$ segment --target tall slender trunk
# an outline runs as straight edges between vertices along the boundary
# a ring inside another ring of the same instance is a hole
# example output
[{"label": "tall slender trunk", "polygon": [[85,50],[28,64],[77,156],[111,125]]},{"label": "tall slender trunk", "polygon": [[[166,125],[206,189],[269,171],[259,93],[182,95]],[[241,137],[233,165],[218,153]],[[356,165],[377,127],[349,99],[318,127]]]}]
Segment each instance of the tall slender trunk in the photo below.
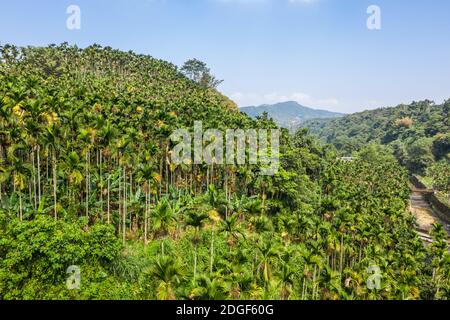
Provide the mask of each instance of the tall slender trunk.
[{"label": "tall slender trunk", "polygon": [[265,189],[263,186],[262,191],[262,212],[264,215],[265,200],[266,198]]},{"label": "tall slender trunk", "polygon": [[[301,300],[305,300],[306,288],[306,276],[304,276],[303,281],[302,292],[302,296]],[[306,271],[306,268],[305,269]]]},{"label": "tall slender trunk", "polygon": [[107,224],[110,224],[110,174],[108,174],[107,189]]},{"label": "tall slender trunk", "polygon": [[193,191],[194,189],[193,190],[194,186],[194,172],[193,165],[191,165],[190,180],[190,189],[192,194],[196,193]]},{"label": "tall slender trunk", "polygon": [[226,168],[225,166],[224,176],[225,174],[224,181],[224,185],[225,183],[224,189],[225,187],[225,193],[227,205],[226,204],[225,213],[226,219],[228,219],[228,188],[228,177]]},{"label": "tall slender trunk", "polygon": [[122,180],[121,168],[119,168],[118,183],[118,234],[120,237],[121,231],[121,220],[123,207],[122,202],[122,187],[121,178]]},{"label": "tall slender trunk", "polygon": [[212,161],[211,168],[211,184],[214,184],[214,161]]},{"label": "tall slender trunk", "polygon": [[214,252],[214,230],[212,230],[211,240],[211,244],[210,259],[210,273],[212,276],[213,268]]},{"label": "tall slender trunk", "polygon": [[[33,189],[31,181],[31,178],[28,184],[29,199],[29,203],[32,204],[33,204],[33,193],[32,189]],[[35,209],[37,209],[36,206],[36,201],[34,201],[34,205]],[[34,200],[36,200],[35,198]]]},{"label": "tall slender trunk", "polygon": [[57,180],[56,173],[57,175],[56,160],[56,150],[57,149],[53,148],[53,159],[52,163],[53,171],[53,189],[54,207],[54,217],[56,221],[57,219]]},{"label": "tall slender trunk", "polygon": [[123,189],[123,213],[122,222],[123,244],[125,244],[126,238],[126,225],[127,205],[127,195],[126,174],[126,170],[127,169],[123,168],[123,184],[124,182]]},{"label": "tall slender trunk", "polygon": [[164,157],[166,165],[165,164],[166,172],[166,194],[170,193],[169,192],[169,179],[170,171],[169,164],[167,160],[167,149]]},{"label": "tall slender trunk", "polygon": [[100,181],[100,206],[101,218],[103,222],[104,217],[103,204],[103,185],[102,168],[102,154],[99,148],[99,163]]},{"label": "tall slender trunk", "polygon": [[19,191],[19,217],[21,222],[23,219],[22,203],[22,194],[20,190]]},{"label": "tall slender trunk", "polygon": [[[133,192],[133,178],[131,170],[130,173],[130,192],[129,196],[130,200],[130,204],[132,202]],[[129,214],[130,220],[130,232],[132,232],[133,223],[132,216],[132,211],[130,211],[130,216]],[[135,215],[135,219],[137,220],[137,212]]]},{"label": "tall slender trunk", "polygon": [[40,206],[41,200],[41,185],[40,168],[40,145],[38,145],[37,148],[37,171],[38,189],[38,202]]},{"label": "tall slender trunk", "polygon": [[313,279],[312,282],[312,300],[315,300],[315,291],[316,277],[316,273],[317,265],[314,265]]},{"label": "tall slender trunk", "polygon": [[90,194],[89,196],[90,182],[90,173],[89,175],[90,168],[89,170],[90,164],[90,156],[88,150],[86,153],[86,178],[85,176],[86,184],[86,217],[89,217],[89,200]]},{"label": "tall slender trunk", "polygon": [[[50,157],[49,152],[50,154],[50,150],[51,149],[47,148],[47,154],[46,169],[46,181],[50,180],[49,179],[49,169]],[[45,194],[45,190],[44,188],[44,192]]]},{"label": "tall slender trunk", "polygon": [[[3,163],[3,147],[0,143],[0,163]],[[2,184],[0,181],[0,203],[2,199]]]},{"label": "tall slender trunk", "polygon": [[146,191],[145,199],[145,203],[144,220],[144,244],[147,245],[148,243],[148,233],[147,235],[148,229],[148,217],[149,197],[149,193],[150,192]]},{"label": "tall slender trunk", "polygon": [[31,156],[32,158],[33,176],[33,189],[34,201],[34,205],[35,211],[37,208],[37,197],[36,195],[37,191],[36,180],[35,161],[34,148],[33,148]]},{"label": "tall slender trunk", "polygon": [[339,270],[342,277],[343,265],[344,249],[344,244],[343,233],[341,236],[340,254],[340,270]]},{"label": "tall slender trunk", "polygon": [[193,283],[197,282],[196,281],[197,267],[197,260],[198,248],[198,244],[195,244],[194,261],[194,268]]},{"label": "tall slender trunk", "polygon": [[162,177],[163,173],[163,156],[161,156],[159,168],[160,179],[159,180],[159,198],[157,199],[160,199],[162,194],[162,183],[163,175]]},{"label": "tall slender trunk", "polygon": [[227,171],[225,166],[224,175],[224,185],[225,193],[227,201],[228,201],[228,176]]}]

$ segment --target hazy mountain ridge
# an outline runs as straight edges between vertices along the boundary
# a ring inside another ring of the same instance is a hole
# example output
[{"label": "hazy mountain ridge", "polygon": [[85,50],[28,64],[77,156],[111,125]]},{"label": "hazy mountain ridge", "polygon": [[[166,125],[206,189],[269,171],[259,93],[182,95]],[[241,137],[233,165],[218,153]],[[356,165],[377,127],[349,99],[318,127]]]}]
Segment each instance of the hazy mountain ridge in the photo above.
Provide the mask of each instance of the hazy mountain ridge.
[{"label": "hazy mountain ridge", "polygon": [[265,112],[279,124],[280,126],[291,129],[296,128],[306,121],[314,119],[336,118],[344,116],[344,114],[323,110],[310,108],[302,105],[294,101],[289,101],[271,105],[267,104],[259,106],[253,106],[243,107],[239,110],[253,118],[261,115]]}]

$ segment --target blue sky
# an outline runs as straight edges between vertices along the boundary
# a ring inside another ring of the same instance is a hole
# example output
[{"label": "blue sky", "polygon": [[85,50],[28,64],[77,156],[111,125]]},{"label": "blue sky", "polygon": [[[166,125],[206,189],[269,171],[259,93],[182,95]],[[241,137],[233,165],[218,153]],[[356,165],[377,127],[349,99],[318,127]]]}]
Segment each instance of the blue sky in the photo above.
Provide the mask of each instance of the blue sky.
[{"label": "blue sky", "polygon": [[[0,3],[0,42],[21,45],[43,45],[66,41],[83,47],[95,43],[151,55],[180,65],[189,58],[195,57],[206,62],[218,77],[225,80],[219,89],[235,100],[240,106],[294,100],[309,106],[344,112],[351,112],[425,99],[431,99],[440,102],[450,97],[450,1],[445,0],[176,0],[13,0]],[[377,4],[381,10],[381,30],[369,30],[366,25],[368,5]],[[81,30],[66,29],[67,7],[73,4],[81,8]]]}]

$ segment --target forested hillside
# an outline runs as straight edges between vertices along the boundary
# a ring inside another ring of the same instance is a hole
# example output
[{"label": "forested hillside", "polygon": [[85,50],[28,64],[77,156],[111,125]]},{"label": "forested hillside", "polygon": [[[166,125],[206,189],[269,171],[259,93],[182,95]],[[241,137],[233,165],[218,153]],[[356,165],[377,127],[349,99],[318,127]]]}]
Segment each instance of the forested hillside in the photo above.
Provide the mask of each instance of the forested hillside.
[{"label": "forested hillside", "polygon": [[385,108],[353,114],[342,118],[329,120],[316,120],[306,123],[305,127],[309,128],[310,132],[318,136],[322,141],[333,144],[342,154],[348,155],[369,143],[378,143],[391,146],[400,163],[415,173],[424,173],[429,166],[435,161],[450,160],[450,99],[443,104],[438,105],[430,101],[415,102],[409,105],[400,105],[394,108]]},{"label": "forested hillside", "polygon": [[252,106],[240,108],[241,111],[253,118],[260,116],[266,113],[280,126],[294,131],[298,129],[302,123],[308,120],[314,119],[331,118],[335,118],[343,116],[343,114],[322,110],[318,110],[303,106],[294,101],[288,101],[270,105]]},{"label": "forested hillside", "polygon": [[[186,78],[174,65],[146,56],[93,46],[81,49],[64,45],[41,48],[0,47],[0,299],[446,299],[450,298],[450,258],[443,228],[437,225],[433,231],[434,243],[426,248],[414,230],[414,220],[407,210],[408,196],[407,174],[389,154],[373,156],[371,148],[360,151],[356,162],[339,162],[332,150],[300,131],[292,137],[283,129],[280,143],[281,167],[275,176],[261,176],[259,165],[176,165],[170,161],[171,141],[167,138],[175,129],[193,126],[194,120],[202,120],[205,128],[276,128],[275,124],[264,117],[254,121],[238,111],[234,103],[213,89]],[[70,266],[79,266],[81,283],[75,288],[68,284]],[[441,107],[448,113],[448,104]]]}]

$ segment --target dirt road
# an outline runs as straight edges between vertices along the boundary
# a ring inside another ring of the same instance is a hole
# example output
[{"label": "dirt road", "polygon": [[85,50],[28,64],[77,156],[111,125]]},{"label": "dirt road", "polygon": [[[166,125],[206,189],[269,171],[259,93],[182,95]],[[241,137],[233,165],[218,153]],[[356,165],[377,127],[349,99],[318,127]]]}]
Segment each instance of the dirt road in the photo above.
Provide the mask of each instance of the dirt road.
[{"label": "dirt road", "polygon": [[410,200],[410,212],[416,216],[418,225],[418,229],[417,230],[419,234],[424,241],[431,242],[429,235],[430,231],[432,230],[433,224],[437,223],[441,224],[445,227],[448,227],[444,222],[440,220],[429,203],[425,199],[424,195],[430,191],[413,188]]}]

